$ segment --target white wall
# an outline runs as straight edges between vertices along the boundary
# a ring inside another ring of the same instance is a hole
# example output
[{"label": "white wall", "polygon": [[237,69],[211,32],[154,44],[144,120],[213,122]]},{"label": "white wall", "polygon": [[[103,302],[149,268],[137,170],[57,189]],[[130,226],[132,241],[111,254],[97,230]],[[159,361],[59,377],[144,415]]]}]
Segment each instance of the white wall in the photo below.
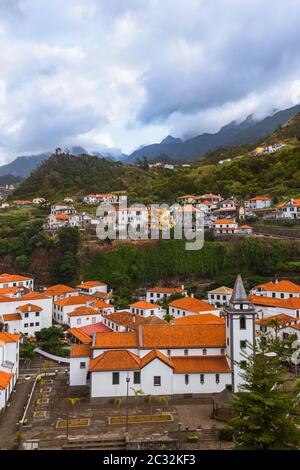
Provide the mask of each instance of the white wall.
[{"label": "white wall", "polygon": [[[25,319],[24,314],[21,314],[22,318],[19,322],[19,326],[16,321],[9,329],[10,332],[19,332],[33,336],[36,331],[39,331],[43,328],[47,328],[52,326],[52,305],[53,303],[52,298],[38,299],[31,301],[22,298],[17,298],[13,301],[5,302],[0,302],[0,315],[14,313],[18,312],[17,309],[19,307],[31,303],[44,309],[40,312],[39,311],[39,316],[36,317],[34,312],[29,312],[29,317]],[[29,324],[34,323],[34,326],[31,327],[29,326],[25,328],[25,324]],[[17,327],[21,328],[17,331],[11,331],[12,329]],[[35,325],[37,322],[39,325]]]},{"label": "white wall", "polygon": [[[70,360],[70,386],[85,386],[87,382],[87,375],[89,364],[89,358],[87,357],[71,357]],[[81,368],[81,364],[85,363],[85,368]]]},{"label": "white wall", "polygon": [[80,327],[96,323],[102,322],[102,316],[103,315],[95,313],[97,314],[74,316],[68,317],[68,323],[70,327],[71,328],[76,327]]},{"label": "white wall", "polygon": [[[204,381],[205,382],[201,383],[200,378],[200,373],[186,374],[178,374],[174,373],[174,384],[173,388],[175,394],[191,394],[212,393],[221,392],[227,385],[231,385],[231,373],[219,373],[219,383],[216,382],[216,373],[204,373]],[[186,375],[188,375],[188,385],[185,381]]]}]

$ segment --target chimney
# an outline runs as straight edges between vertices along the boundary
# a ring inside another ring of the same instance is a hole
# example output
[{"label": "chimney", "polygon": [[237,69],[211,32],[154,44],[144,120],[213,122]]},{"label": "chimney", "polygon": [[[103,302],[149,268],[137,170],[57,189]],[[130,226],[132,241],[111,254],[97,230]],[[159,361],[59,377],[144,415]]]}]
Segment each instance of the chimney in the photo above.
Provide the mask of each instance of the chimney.
[{"label": "chimney", "polygon": [[184,285],[182,283],[181,288],[183,291],[184,289]]},{"label": "chimney", "polygon": [[194,293],[191,293],[190,296],[192,298],[194,298]]},{"label": "chimney", "polygon": [[30,313],[31,309],[31,306],[29,305],[28,310]]},{"label": "chimney", "polygon": [[277,273],[275,276],[275,284],[278,284],[279,280],[278,279]]},{"label": "chimney", "polygon": [[134,313],[132,317],[132,322],[135,323],[136,321],[136,316]]}]

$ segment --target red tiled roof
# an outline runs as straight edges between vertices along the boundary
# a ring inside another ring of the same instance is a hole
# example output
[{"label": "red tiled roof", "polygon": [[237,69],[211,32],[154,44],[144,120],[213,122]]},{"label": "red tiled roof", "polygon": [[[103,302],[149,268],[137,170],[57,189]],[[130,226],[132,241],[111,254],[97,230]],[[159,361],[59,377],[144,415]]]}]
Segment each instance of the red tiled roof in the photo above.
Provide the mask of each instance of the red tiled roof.
[{"label": "red tiled roof", "polygon": [[55,301],[54,304],[60,306],[60,307],[78,305],[84,305],[89,302],[91,302],[95,299],[91,296],[85,295],[80,295],[76,296],[71,296],[64,299]]},{"label": "red tiled roof", "polygon": [[91,348],[90,345],[86,344],[73,344],[71,348],[70,358],[71,357],[89,357],[90,355]]},{"label": "red tiled roof", "polygon": [[116,370],[140,370],[140,360],[138,356],[126,350],[117,350],[115,351],[106,351],[101,354],[95,358],[90,360],[90,364],[89,369],[90,372],[96,372]]},{"label": "red tiled roof", "polygon": [[207,313],[209,314],[202,314],[190,315],[172,320],[172,322],[176,325],[189,325],[210,324],[224,324],[225,320],[213,314]]},{"label": "red tiled roof", "polygon": [[13,375],[12,373],[5,372],[0,370],[0,389],[5,390],[8,386]]},{"label": "red tiled roof", "polygon": [[209,311],[213,311],[217,310],[216,308],[206,302],[196,298],[190,297],[184,297],[179,299],[175,300],[170,303],[169,304],[170,307],[174,307],[180,309],[197,313]]},{"label": "red tiled roof", "polygon": [[170,288],[166,287],[154,287],[146,290],[148,291],[146,292],[155,293],[161,293],[172,294],[181,293],[185,291],[186,290],[179,287]]},{"label": "red tiled roof", "polygon": [[144,309],[151,309],[160,308],[160,306],[156,304],[144,301],[139,301],[129,305],[133,308]]},{"label": "red tiled roof", "polygon": [[96,333],[95,348],[102,349],[108,349],[129,348],[138,348],[138,338],[136,332],[104,332],[102,333]]},{"label": "red tiled roof", "polygon": [[287,325],[291,323],[295,323],[297,320],[300,321],[300,319],[294,319],[296,318],[285,314],[277,314],[279,315],[274,315],[269,317],[263,318],[259,320],[256,320],[256,324],[263,326],[272,326],[273,321],[276,321],[280,327],[286,326]]},{"label": "red tiled roof", "polygon": [[154,349],[151,351],[142,358],[141,357],[140,364],[142,369],[144,367],[155,359],[159,359],[160,360],[170,367],[173,368],[174,368],[172,361],[158,350],[156,349]]},{"label": "red tiled roof", "polygon": [[271,281],[254,287],[254,289],[258,289],[259,288],[263,290],[264,291],[283,292],[290,293],[300,293],[300,286],[288,280],[282,280],[277,282],[273,282]]},{"label": "red tiled roof", "polygon": [[21,320],[21,318],[22,318],[20,314],[16,313],[12,313],[10,314],[2,314],[3,321],[6,322]]},{"label": "red tiled roof", "polygon": [[75,286],[78,288],[83,288],[88,289],[94,287],[103,286],[107,286],[107,284],[102,282],[96,281],[87,281]]},{"label": "red tiled roof", "polygon": [[82,329],[78,328],[74,328],[76,327],[68,329],[68,333],[75,337],[77,339],[82,343],[85,344],[91,344],[92,342],[92,338],[86,333],[80,330]]},{"label": "red tiled roof", "polygon": [[21,306],[17,307],[17,309],[23,313],[34,312],[39,312],[43,310],[41,307],[28,303],[28,304]]},{"label": "red tiled roof", "polygon": [[13,334],[5,332],[0,332],[0,342],[9,343],[17,342],[20,338],[20,335],[16,334]]},{"label": "red tiled roof", "polygon": [[174,373],[230,373],[231,370],[225,356],[172,356],[172,362],[174,366]]},{"label": "red tiled roof", "polygon": [[84,316],[95,315],[100,315],[100,313],[99,311],[95,309],[90,307],[81,306],[66,314],[70,317]]}]

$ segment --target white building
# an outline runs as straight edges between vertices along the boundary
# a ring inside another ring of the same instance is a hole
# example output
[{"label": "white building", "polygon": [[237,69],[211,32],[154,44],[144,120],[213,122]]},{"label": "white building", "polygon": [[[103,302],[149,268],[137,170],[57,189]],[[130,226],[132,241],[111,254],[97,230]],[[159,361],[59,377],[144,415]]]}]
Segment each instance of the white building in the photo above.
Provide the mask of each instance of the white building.
[{"label": "white building", "polygon": [[79,294],[78,291],[66,285],[61,284],[57,284],[57,285],[50,286],[42,293],[45,295],[52,297],[53,301],[60,300],[61,300],[68,297],[75,296]]},{"label": "white building", "polygon": [[94,307],[89,307],[79,306],[72,311],[67,313],[68,321],[69,328],[85,326],[91,324],[99,323],[102,319],[102,315],[99,310],[92,308]]},{"label": "white building", "polygon": [[18,376],[19,368],[19,335],[15,335],[4,332],[0,332],[0,414],[4,411],[17,380]]},{"label": "white building", "polygon": [[87,295],[78,295],[76,296],[68,297],[61,300],[58,300],[53,303],[53,319],[59,323],[63,325],[69,325],[68,317],[68,313],[72,312],[77,307],[91,307],[93,303],[96,299],[91,296]]},{"label": "white building", "polygon": [[181,287],[170,288],[164,287],[154,287],[146,290],[146,301],[151,303],[155,303],[158,301],[163,301],[170,297],[170,296],[178,294],[181,295],[185,296],[187,295],[187,291],[185,289],[183,284]]},{"label": "white building", "polygon": [[78,291],[80,295],[92,295],[99,292],[102,293],[107,293],[107,284],[99,281],[85,281],[75,287]]},{"label": "white building", "polygon": [[18,275],[5,273],[1,273],[3,274],[0,274],[0,288],[21,287],[25,287],[31,290],[33,290],[33,285],[34,283],[33,278]]},{"label": "white building", "polygon": [[13,298],[4,296],[0,297],[0,324],[3,330],[13,333],[21,333],[26,336],[34,336],[35,333],[43,328],[47,328],[52,326],[52,307],[53,303],[52,298],[40,293],[31,292],[20,297]]},{"label": "white building", "polygon": [[300,297],[295,297],[282,299],[264,296],[250,296],[249,298],[254,306],[259,318],[272,316],[280,314],[284,314],[296,318],[300,318]]},{"label": "white building", "polygon": [[277,218],[299,219],[300,219],[300,199],[293,199],[293,198],[280,204],[276,207],[276,214]]},{"label": "white building", "polygon": [[221,305],[222,306],[228,305],[233,291],[234,290],[230,288],[225,286],[222,286],[215,289],[208,291],[208,303],[216,307]]},{"label": "white building", "polygon": [[256,332],[259,337],[266,337],[270,336],[275,337],[279,337],[284,340],[289,336],[292,335],[298,336],[298,331],[300,334],[300,320],[285,314],[277,314],[277,315],[265,317],[260,319],[256,320]]},{"label": "white building", "polygon": [[245,201],[245,207],[248,209],[252,210],[256,210],[263,209],[271,207],[272,203],[272,199],[271,198],[267,196],[261,195],[262,196],[257,196],[249,199]]},{"label": "white building", "polygon": [[213,222],[213,227],[214,231],[217,236],[228,235],[236,234],[238,231],[238,224],[235,220],[231,219],[225,219],[220,219],[216,221]]},{"label": "white building", "polygon": [[250,294],[256,296],[263,296],[282,299],[286,299],[294,297],[300,297],[300,286],[288,280],[280,280],[276,279],[275,282],[269,282],[256,286],[250,290]]},{"label": "white building", "polygon": [[64,203],[55,203],[51,205],[51,214],[65,214],[70,215],[75,213],[75,210],[73,206],[70,206]]},{"label": "white building", "polygon": [[215,315],[219,316],[220,310],[216,308],[208,303],[202,300],[192,297],[185,297],[183,298],[177,299],[169,303],[169,314],[173,316],[175,319],[178,318],[190,315],[202,314],[211,313]]},{"label": "white building", "polygon": [[138,301],[130,305],[130,312],[133,314],[143,316],[145,317],[150,316],[156,316],[160,317],[161,313],[162,315],[162,310],[160,306],[156,304],[150,302],[142,301]]}]

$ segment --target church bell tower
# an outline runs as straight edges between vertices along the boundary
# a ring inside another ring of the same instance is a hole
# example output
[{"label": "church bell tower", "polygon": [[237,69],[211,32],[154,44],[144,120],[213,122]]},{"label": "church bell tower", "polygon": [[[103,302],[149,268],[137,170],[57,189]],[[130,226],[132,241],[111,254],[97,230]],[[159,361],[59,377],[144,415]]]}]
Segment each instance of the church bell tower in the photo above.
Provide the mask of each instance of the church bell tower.
[{"label": "church bell tower", "polygon": [[238,392],[243,380],[240,374],[241,370],[238,362],[246,360],[243,354],[251,354],[252,351],[251,346],[253,346],[255,342],[255,325],[256,313],[253,305],[248,300],[241,276],[238,274],[231,298],[228,306],[224,308],[223,313],[226,324],[226,351],[229,358],[232,372],[232,388],[233,392]]}]

